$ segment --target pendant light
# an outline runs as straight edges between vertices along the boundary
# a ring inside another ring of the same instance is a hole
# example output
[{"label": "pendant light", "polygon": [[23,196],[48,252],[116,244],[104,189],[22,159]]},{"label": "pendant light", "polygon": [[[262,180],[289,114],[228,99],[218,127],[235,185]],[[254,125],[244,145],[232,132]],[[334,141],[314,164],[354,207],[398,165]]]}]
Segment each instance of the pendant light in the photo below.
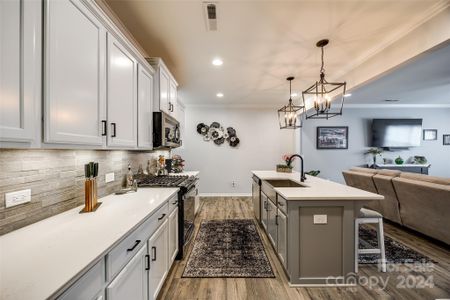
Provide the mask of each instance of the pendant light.
[{"label": "pendant light", "polygon": [[[313,99],[313,106],[311,109],[312,113],[308,114],[306,107],[304,108],[306,117],[306,119],[328,119],[335,116],[342,115],[344,101],[344,97],[346,93],[346,82],[329,82],[325,80],[324,57],[324,48],[329,42],[328,38],[316,42],[317,47],[321,48],[321,60],[320,79],[317,81],[309,88],[302,92],[303,103],[305,106],[308,97],[311,95]],[[333,108],[333,101],[335,105]]]},{"label": "pendant light", "polygon": [[303,106],[294,105],[292,99],[292,92],[291,88],[292,80],[294,80],[294,77],[288,77],[287,79],[289,82],[289,103],[278,110],[278,114],[280,129],[294,129],[302,127],[301,118],[299,115],[304,108]]}]

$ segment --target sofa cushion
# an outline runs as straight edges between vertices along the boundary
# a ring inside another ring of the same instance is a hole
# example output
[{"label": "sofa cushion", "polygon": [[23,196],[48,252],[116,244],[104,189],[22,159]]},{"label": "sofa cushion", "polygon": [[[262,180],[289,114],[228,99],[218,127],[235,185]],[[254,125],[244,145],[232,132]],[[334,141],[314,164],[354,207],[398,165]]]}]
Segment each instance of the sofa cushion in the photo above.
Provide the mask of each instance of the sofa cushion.
[{"label": "sofa cushion", "polygon": [[376,169],[367,168],[359,167],[353,167],[349,170],[352,171],[357,172],[361,172],[366,173],[373,174],[373,175],[378,173],[378,170]]},{"label": "sofa cushion", "polygon": [[450,185],[450,179],[448,178],[439,177],[421,174],[415,173],[406,172],[402,172],[399,177],[412,180],[423,181],[438,184],[446,185]]},{"label": "sofa cushion", "polygon": [[450,245],[450,220],[448,213],[450,206],[450,185],[445,185],[397,177],[392,179],[399,201],[400,214],[403,225],[440,240]]},{"label": "sofa cushion", "polygon": [[399,208],[399,204],[392,180],[397,177],[378,174],[373,176],[373,180],[377,189],[378,193],[385,197],[384,201],[380,201],[381,211],[380,211],[383,215],[383,217],[394,222],[401,224],[401,221]]},{"label": "sofa cushion", "polygon": [[396,170],[380,169],[377,174],[382,175],[394,177],[400,176],[399,175],[403,172]]}]

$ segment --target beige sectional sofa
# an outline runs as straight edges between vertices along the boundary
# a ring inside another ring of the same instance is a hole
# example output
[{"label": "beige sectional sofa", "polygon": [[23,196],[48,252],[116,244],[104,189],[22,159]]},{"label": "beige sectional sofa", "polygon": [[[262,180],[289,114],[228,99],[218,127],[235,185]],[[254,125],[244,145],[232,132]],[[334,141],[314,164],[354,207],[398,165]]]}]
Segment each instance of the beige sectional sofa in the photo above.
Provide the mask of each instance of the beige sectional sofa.
[{"label": "beige sectional sofa", "polygon": [[450,245],[450,179],[443,178],[420,174],[380,169],[372,169],[355,167],[348,171],[344,171],[343,175],[347,185],[383,195],[386,198],[382,201],[378,201],[370,203],[366,206],[379,212],[387,219],[415,230],[429,236],[444,242]]}]

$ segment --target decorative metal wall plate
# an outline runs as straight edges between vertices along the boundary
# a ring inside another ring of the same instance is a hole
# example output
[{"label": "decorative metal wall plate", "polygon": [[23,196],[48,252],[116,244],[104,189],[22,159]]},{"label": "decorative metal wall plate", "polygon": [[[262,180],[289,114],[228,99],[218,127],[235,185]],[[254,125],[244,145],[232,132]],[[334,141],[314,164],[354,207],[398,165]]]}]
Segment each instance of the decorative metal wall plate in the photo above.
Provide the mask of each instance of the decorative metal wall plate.
[{"label": "decorative metal wall plate", "polygon": [[209,126],[203,123],[199,123],[197,126],[197,132],[203,136],[204,141],[213,141],[216,145],[220,145],[227,141],[231,147],[237,147],[240,141],[238,137],[235,129],[231,127],[226,128],[226,130],[217,122],[213,122]]}]

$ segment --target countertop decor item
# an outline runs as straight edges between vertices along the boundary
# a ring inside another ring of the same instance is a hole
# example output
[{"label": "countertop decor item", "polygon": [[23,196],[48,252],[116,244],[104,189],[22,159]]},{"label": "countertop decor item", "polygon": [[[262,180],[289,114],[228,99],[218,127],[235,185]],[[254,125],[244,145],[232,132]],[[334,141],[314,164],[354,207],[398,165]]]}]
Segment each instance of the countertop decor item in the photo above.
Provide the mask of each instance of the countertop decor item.
[{"label": "countertop decor item", "polygon": [[316,177],[320,174],[320,170],[310,170],[312,171],[305,172],[305,174]]},{"label": "countertop decor item", "polygon": [[404,162],[403,158],[400,157],[402,156],[398,156],[395,160],[395,163],[398,165],[402,165]]},{"label": "countertop decor item", "polygon": [[226,140],[231,147],[237,147],[240,142],[239,138],[237,136],[236,131],[233,127],[229,127],[225,130],[218,122],[214,122],[209,126],[203,123],[199,123],[197,126],[197,132],[203,136],[204,141],[213,141],[217,145],[222,145]]},{"label": "countertop decor item", "polygon": [[282,107],[278,110],[278,114],[280,129],[296,129],[302,127],[302,122],[301,113],[304,108],[304,105],[297,105],[293,104],[292,95],[292,80],[294,80],[294,77],[289,77],[285,80],[289,80],[289,97],[288,104]]},{"label": "countertop decor item", "polygon": [[426,164],[428,162],[425,156],[414,156],[414,158],[413,163],[416,164],[421,164],[419,165]]},{"label": "countertop decor item", "polygon": [[438,134],[438,130],[436,129],[424,129],[423,132],[423,139],[424,141],[428,141],[437,140]]},{"label": "countertop decor item", "polygon": [[98,202],[97,189],[97,181],[96,181],[98,174],[99,168],[99,164],[96,162],[90,162],[84,165],[85,181],[85,204],[84,208],[79,213],[85,213],[92,212],[96,211],[101,204],[101,202]]},{"label": "countertop decor item", "polygon": [[338,126],[332,127],[329,126],[325,127],[317,127],[317,136],[316,149],[348,149],[348,127],[344,126]]},{"label": "countertop decor item", "polygon": [[278,172],[287,173],[291,173],[293,168],[293,166],[289,166],[288,163],[291,156],[290,154],[286,154],[282,156],[282,160],[286,163],[284,164],[277,164],[276,167],[276,171]]},{"label": "countertop decor item", "polygon": [[365,152],[365,154],[369,154],[372,155],[373,161],[373,165],[376,165],[376,160],[377,156],[381,156],[382,152],[383,154],[383,149],[379,148],[371,148]]},{"label": "countertop decor item", "polygon": [[185,164],[184,165],[185,160],[179,155],[173,155],[172,158],[172,172],[175,173],[179,173],[183,172],[183,171]]},{"label": "countertop decor item", "polygon": [[[310,98],[314,101],[312,109],[313,113],[308,114],[308,109],[305,105],[304,112],[307,119],[328,119],[332,117],[342,115],[343,106],[346,95],[346,82],[329,82],[325,79],[324,58],[324,47],[329,44],[329,39],[324,39],[316,43],[317,47],[321,48],[321,60],[320,79],[308,88],[302,92],[303,104],[307,103]],[[336,107],[332,109],[332,103],[334,99],[336,103]]]}]

